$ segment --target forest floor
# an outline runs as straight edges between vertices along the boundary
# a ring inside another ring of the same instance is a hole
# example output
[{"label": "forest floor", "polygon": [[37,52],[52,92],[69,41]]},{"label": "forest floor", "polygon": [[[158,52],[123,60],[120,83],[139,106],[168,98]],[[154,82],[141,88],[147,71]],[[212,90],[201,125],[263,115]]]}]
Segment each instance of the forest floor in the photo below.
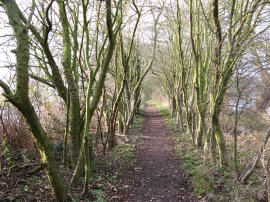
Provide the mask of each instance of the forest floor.
[{"label": "forest floor", "polygon": [[119,198],[113,201],[132,201],[137,202],[154,201],[158,202],[165,201],[163,202],[186,201],[199,201],[191,195],[192,189],[187,180],[187,176],[180,168],[180,160],[176,157],[174,141],[165,128],[165,121],[164,119],[157,109],[152,106],[146,106],[143,112],[144,122],[135,145],[135,163],[131,166],[122,171],[120,178],[117,183],[117,187],[121,186],[126,189],[115,190],[115,194],[119,196]]},{"label": "forest floor", "polygon": [[[117,134],[118,144],[112,151],[106,152],[106,156],[102,154],[102,148],[96,147],[95,160],[93,164],[93,170],[89,195],[82,196],[80,187],[68,187],[71,176],[72,170],[63,166],[61,159],[61,153],[57,156],[67,190],[72,201],[121,202],[145,202],[152,201],[156,202],[199,201],[219,202],[236,201],[264,201],[265,193],[264,185],[265,177],[263,170],[258,167],[247,183],[243,184],[237,181],[233,163],[231,155],[228,169],[218,169],[210,163],[205,164],[202,152],[194,149],[190,143],[190,138],[180,129],[178,124],[170,115],[169,109],[161,104],[150,103],[144,109],[142,113],[136,117],[127,137],[128,141],[121,135]],[[41,164],[36,150],[18,149],[13,149],[10,144],[1,142],[0,147],[4,145],[5,150],[0,157],[0,166],[2,170],[0,174],[0,201],[54,201],[49,183],[43,169],[38,169]],[[256,155],[261,142],[259,134],[239,135],[239,170],[245,170],[247,163],[252,162],[252,157]],[[233,136],[226,135],[228,146],[228,153],[233,155]]]},{"label": "forest floor", "polygon": [[[199,201],[192,196],[192,189],[188,181],[188,176],[180,167],[180,161],[176,154],[173,136],[169,134],[165,126],[165,120],[156,108],[148,105],[143,111],[142,115],[136,117],[128,136],[128,142],[119,138],[119,143],[116,148],[104,155],[97,155],[93,170],[91,182],[91,196],[80,196],[81,190],[68,187],[69,196],[75,201],[94,201],[101,202],[108,201],[120,202],[129,201],[140,202],[156,201],[154,202]],[[40,163],[29,164],[29,162],[39,162],[38,156],[33,157],[28,155],[29,152],[14,152],[11,148],[6,155],[10,160],[10,165],[6,165],[0,175],[0,201],[53,201],[52,193],[47,179],[43,169],[33,174],[28,173]],[[60,165],[65,183],[69,183],[71,170],[62,166],[64,165]],[[23,165],[31,165],[29,168]]]}]

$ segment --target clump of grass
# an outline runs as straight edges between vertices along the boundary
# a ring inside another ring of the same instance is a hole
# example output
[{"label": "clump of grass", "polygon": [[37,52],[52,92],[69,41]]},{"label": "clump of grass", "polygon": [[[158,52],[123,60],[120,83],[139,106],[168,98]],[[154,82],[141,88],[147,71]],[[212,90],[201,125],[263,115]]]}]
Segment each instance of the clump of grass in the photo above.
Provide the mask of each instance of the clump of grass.
[{"label": "clump of grass", "polygon": [[98,171],[99,171],[99,168],[102,167],[110,170],[113,169],[119,170],[119,171],[127,167],[127,166],[131,166],[134,162],[135,161],[135,157],[134,150],[135,152],[134,145],[128,144],[118,144],[112,151],[104,156],[100,156],[98,160],[96,160],[95,167],[94,169]]},{"label": "clump of grass", "polygon": [[200,155],[197,150],[196,152],[193,148],[190,143],[189,137],[186,135],[182,135],[175,137],[176,145],[176,154],[177,156],[181,161],[180,167],[189,175],[189,180],[191,183],[193,188],[193,192],[194,196],[203,196],[213,191],[213,182],[209,174],[210,173],[212,168],[208,166],[204,165],[203,161],[200,157]]},{"label": "clump of grass", "polygon": [[100,189],[95,189],[97,190],[92,190],[92,194],[96,200],[94,201],[99,202],[106,202],[105,195],[104,191]]},{"label": "clump of grass", "polygon": [[139,134],[141,130],[142,126],[144,122],[144,118],[143,116],[139,114],[140,115],[135,116],[137,117],[135,118],[133,123],[131,127],[131,131],[129,132],[129,136],[134,136],[135,134],[135,136]]},{"label": "clump of grass", "polygon": [[134,146],[132,145],[127,144],[123,145],[119,144],[120,145],[117,145],[115,149],[114,154],[112,157],[112,160],[118,167],[123,168],[127,165],[129,165],[133,163],[135,159],[134,150]]},{"label": "clump of grass", "polygon": [[162,116],[167,117],[165,118],[169,118],[171,114],[170,109],[165,105],[159,102],[148,101],[147,104],[153,105],[158,109]]}]

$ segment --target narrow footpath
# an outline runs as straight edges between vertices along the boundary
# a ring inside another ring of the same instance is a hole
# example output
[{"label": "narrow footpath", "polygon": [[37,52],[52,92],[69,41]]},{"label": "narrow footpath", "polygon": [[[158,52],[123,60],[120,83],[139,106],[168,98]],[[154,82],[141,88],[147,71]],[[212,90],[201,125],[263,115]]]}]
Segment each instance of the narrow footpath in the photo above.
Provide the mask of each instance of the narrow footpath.
[{"label": "narrow footpath", "polygon": [[136,162],[134,166],[123,173],[122,180],[127,190],[121,201],[140,202],[144,202],[153,201],[157,202],[198,201],[198,199],[191,197],[191,188],[187,181],[187,176],[180,168],[180,160],[176,158],[174,148],[174,143],[165,128],[164,119],[157,110],[152,106],[146,106],[143,115],[145,119],[139,139],[135,147],[136,155]]}]

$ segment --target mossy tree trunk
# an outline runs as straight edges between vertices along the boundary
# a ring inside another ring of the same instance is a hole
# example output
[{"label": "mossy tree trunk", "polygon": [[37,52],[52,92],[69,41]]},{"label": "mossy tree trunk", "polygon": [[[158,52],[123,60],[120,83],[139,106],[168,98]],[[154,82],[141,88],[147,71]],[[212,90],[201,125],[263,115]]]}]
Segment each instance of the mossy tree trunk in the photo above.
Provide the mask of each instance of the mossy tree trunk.
[{"label": "mossy tree trunk", "polygon": [[195,128],[196,132],[196,146],[200,149],[203,145],[203,138],[205,135],[205,121],[207,109],[207,98],[208,94],[209,78],[208,76],[211,63],[210,61],[211,51],[211,37],[212,33],[208,29],[208,23],[200,23],[200,18],[203,14],[201,11],[200,6],[198,1],[193,2],[193,0],[190,0],[190,6],[189,10],[190,14],[190,32],[191,44],[193,55],[192,61],[194,70],[192,75],[193,83],[193,87],[195,90],[196,103],[195,110],[195,115],[197,118],[197,123]]},{"label": "mossy tree trunk", "polygon": [[[258,25],[259,19],[262,15],[265,5],[266,7],[265,1],[261,0],[246,2],[246,5],[238,4],[235,0],[231,2],[230,7],[229,14],[228,26],[225,34],[222,33],[221,24],[219,16],[219,9],[220,5],[218,0],[214,0],[212,3],[212,20],[214,28],[215,40],[213,55],[213,60],[214,72],[212,80],[213,84],[211,95],[210,109],[212,125],[212,138],[215,137],[219,152],[219,160],[220,166],[227,166],[227,155],[225,139],[223,134],[220,129],[219,116],[225,94],[227,90],[229,81],[236,67],[237,62],[242,55],[244,51],[255,37],[264,32],[268,27],[255,33],[254,30]],[[239,13],[239,10],[243,10],[243,13]]]},{"label": "mossy tree trunk", "polygon": [[9,22],[13,29],[17,43],[17,47],[15,52],[16,56],[16,89],[14,94],[9,87],[2,81],[0,83],[1,87],[3,88],[5,93],[5,97],[20,111],[25,118],[27,122],[30,126],[34,139],[37,145],[42,159],[45,165],[46,173],[53,190],[56,201],[67,201],[67,195],[63,180],[61,176],[51,147],[50,146],[48,138],[30,101],[28,89],[29,89],[29,44],[28,27],[24,25],[21,20],[20,13],[18,6],[14,0],[1,0],[1,2],[4,6],[4,8],[9,19]]},{"label": "mossy tree trunk", "polygon": [[[42,8],[42,22],[44,23],[42,27],[42,33],[30,22],[29,23],[27,19],[21,11],[19,11],[22,22],[27,26],[34,36],[36,40],[42,49],[43,59],[48,61],[49,70],[47,66],[43,67],[42,68],[45,74],[48,78],[50,82],[45,82],[37,77],[33,77],[38,81],[40,81],[45,84],[49,83],[51,87],[55,89],[66,105],[66,110],[69,110],[67,120],[68,126],[66,126],[67,132],[70,136],[71,148],[71,156],[72,164],[75,166],[79,155],[80,143],[80,131],[78,127],[80,125],[79,122],[83,119],[80,115],[80,99],[78,90],[78,74],[76,66],[76,61],[78,49],[77,43],[78,21],[78,11],[74,13],[74,17],[75,21],[74,24],[73,37],[74,41],[73,56],[71,53],[71,46],[72,46],[70,38],[70,27],[68,22],[68,18],[66,13],[65,2],[58,2],[59,14],[59,19],[62,26],[62,34],[64,50],[62,56],[62,63],[64,70],[64,77],[67,83],[67,87],[63,80],[60,68],[57,63],[50,49],[49,42],[49,36],[52,31],[53,26],[52,22],[50,18],[50,13],[52,9],[53,3],[56,1],[51,1],[46,8]],[[40,62],[40,58],[41,57],[37,56],[38,62]]]},{"label": "mossy tree trunk", "polygon": [[[72,63],[71,44],[70,37],[69,24],[65,6],[65,2],[58,2],[59,12],[59,17],[62,27],[63,42],[64,48],[62,59],[62,63],[64,68],[64,72],[65,76],[68,86],[69,94],[68,92],[69,100],[69,117],[67,117],[69,120],[69,132],[71,139],[71,151],[72,156],[71,156],[73,167],[75,166],[77,162],[79,157],[80,145],[81,139],[79,131],[80,111],[80,102],[78,89],[78,85],[73,75],[77,72],[73,72]],[[75,58],[78,56],[74,55],[72,56]]]},{"label": "mossy tree trunk", "polygon": [[[116,30],[113,29],[112,14],[112,9],[111,0],[106,0],[106,18],[107,34],[109,42],[106,50],[104,50],[106,54],[105,55],[101,63],[100,72],[98,80],[96,81],[96,85],[94,91],[92,88],[93,82],[94,81],[90,79],[88,83],[86,102],[86,109],[84,126],[84,130],[82,142],[82,146],[80,151],[80,155],[78,160],[77,165],[72,177],[71,184],[75,183],[78,179],[81,172],[80,166],[84,160],[85,164],[85,178],[84,185],[83,194],[87,194],[89,192],[90,168],[90,163],[89,140],[89,133],[91,121],[100,99],[105,80],[113,54],[115,47],[115,42],[116,34],[118,33],[121,22],[121,19]],[[86,13],[87,4],[84,3],[84,13]],[[89,98],[93,95],[92,99]],[[89,29],[86,26],[85,29]],[[90,66],[87,67],[90,68]]]},{"label": "mossy tree trunk", "polygon": [[[219,155],[220,165],[223,166],[227,166],[227,150],[223,133],[221,132],[219,120],[219,116],[221,108],[222,100],[223,95],[219,95],[219,91],[218,87],[220,81],[221,67],[221,61],[222,57],[221,53],[222,49],[222,37],[221,26],[219,16],[219,0],[214,0],[212,3],[212,17],[214,26],[215,38],[215,42],[213,60],[215,72],[214,77],[214,91],[212,97],[211,113],[212,123],[212,129],[211,131],[212,135],[212,139],[214,139],[215,137],[218,147],[219,151]],[[214,152],[213,148],[212,150],[212,154]],[[215,156],[213,159],[215,160]]]}]

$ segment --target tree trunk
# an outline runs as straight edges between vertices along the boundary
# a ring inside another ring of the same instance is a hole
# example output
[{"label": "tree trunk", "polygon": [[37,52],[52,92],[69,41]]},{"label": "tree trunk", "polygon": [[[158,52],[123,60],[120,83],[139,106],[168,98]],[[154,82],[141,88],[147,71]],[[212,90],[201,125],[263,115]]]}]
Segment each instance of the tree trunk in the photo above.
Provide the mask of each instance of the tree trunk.
[{"label": "tree trunk", "polygon": [[223,133],[222,133],[220,128],[219,117],[217,113],[214,113],[212,116],[212,137],[215,137],[219,152],[219,162],[220,166],[226,166],[228,165],[227,154],[227,150],[225,140]]},{"label": "tree trunk", "polygon": [[90,171],[89,138],[89,130],[91,122],[94,112],[96,109],[102,94],[102,89],[104,85],[105,80],[113,54],[115,47],[115,34],[113,31],[112,13],[111,6],[111,0],[106,0],[106,22],[108,34],[109,42],[106,52],[106,54],[103,59],[101,68],[98,81],[96,82],[96,86],[94,91],[92,100],[90,102],[91,88],[92,90],[91,81],[89,81],[88,86],[87,100],[86,107],[86,119],[84,129],[83,143],[77,165],[72,177],[71,184],[76,183],[78,179],[81,172],[80,166],[84,159],[85,163],[85,178],[83,194],[88,194],[88,189],[90,177]]},{"label": "tree trunk", "polygon": [[17,60],[16,69],[16,90],[14,95],[6,84],[2,80],[0,83],[1,87],[4,89],[6,97],[12,104],[18,108],[18,109],[26,119],[27,123],[30,125],[33,137],[37,145],[42,159],[45,165],[46,173],[53,190],[56,201],[67,201],[67,194],[65,188],[64,183],[61,176],[55,159],[54,154],[50,146],[48,138],[31,103],[28,95],[29,91],[29,43],[28,28],[22,23],[20,13],[18,6],[14,0],[0,0],[3,4],[9,19],[9,22],[13,29],[15,36],[17,44],[16,52],[16,62]]},{"label": "tree trunk", "polygon": [[23,114],[26,119],[28,124],[29,124],[40,153],[43,161],[46,166],[45,168],[46,170],[46,174],[52,187],[53,192],[55,197],[57,201],[68,201],[67,199],[67,195],[63,180],[58,169],[54,154],[50,146],[49,141],[45,132],[32,106],[31,105],[29,100],[15,100],[14,104],[15,104],[21,113]]},{"label": "tree trunk", "polygon": [[67,15],[64,2],[58,2],[60,18],[60,21],[62,25],[63,33],[63,39],[64,49],[62,63],[64,68],[64,72],[68,85],[70,106],[69,109],[69,132],[71,137],[72,163],[73,167],[75,166],[79,157],[80,145],[81,139],[79,134],[79,130],[80,110],[80,103],[77,85],[73,76],[72,64],[71,59],[72,59],[71,50],[71,44],[69,31],[69,27]]},{"label": "tree trunk", "polygon": [[116,136],[115,131],[116,133],[115,128],[116,124],[115,119],[111,119],[113,120],[110,120],[108,134],[109,138],[108,142],[108,146],[109,150],[110,150],[116,146],[117,144]]},{"label": "tree trunk", "polygon": [[171,100],[171,117],[174,117],[176,113],[176,102],[177,104],[176,99],[174,95]]},{"label": "tree trunk", "polygon": [[191,111],[187,111],[186,109],[186,117],[187,127],[187,131],[191,138],[192,145],[195,147],[195,136],[193,128],[193,124],[196,124],[192,122],[194,121],[192,120],[194,120],[192,116],[192,112]]},{"label": "tree trunk", "polygon": [[109,120],[108,132],[109,138],[109,149],[111,149],[116,146],[117,142],[116,137],[116,123],[117,117],[119,106],[122,97],[123,91],[124,93],[125,79],[124,81],[123,79],[122,84],[118,93],[115,101],[113,105],[112,111]]},{"label": "tree trunk", "polygon": [[124,127],[123,118],[121,114],[119,114],[118,123],[118,133],[123,133]]},{"label": "tree trunk", "polygon": [[214,133],[215,129],[215,124],[214,126],[212,122],[211,130],[210,139],[210,147],[212,160],[214,165],[216,165],[217,158],[216,149],[216,144],[215,131]]},{"label": "tree trunk", "polygon": [[180,129],[183,130],[184,123],[183,120],[183,106],[182,97],[179,92],[177,96],[177,101],[176,105],[177,111],[176,117],[177,121],[180,125]]},{"label": "tree trunk", "polygon": [[198,123],[197,130],[196,143],[198,148],[202,147],[203,146],[202,142],[203,136],[205,132],[205,120],[204,115],[199,113]]}]

